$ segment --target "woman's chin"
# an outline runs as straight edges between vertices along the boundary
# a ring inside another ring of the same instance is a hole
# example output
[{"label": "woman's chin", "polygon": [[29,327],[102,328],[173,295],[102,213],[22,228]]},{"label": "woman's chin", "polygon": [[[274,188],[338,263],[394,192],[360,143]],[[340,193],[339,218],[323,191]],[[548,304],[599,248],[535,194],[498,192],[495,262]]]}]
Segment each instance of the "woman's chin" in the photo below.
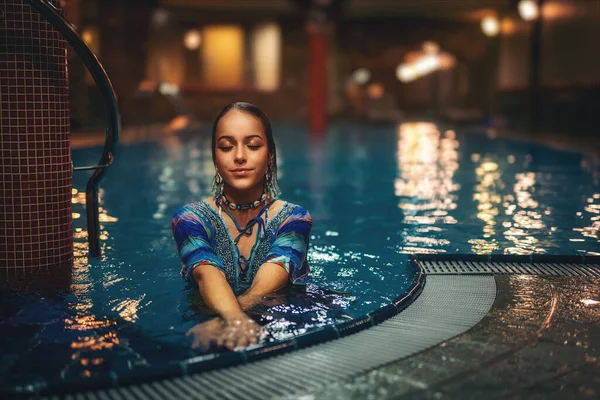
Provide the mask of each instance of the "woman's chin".
[{"label": "woman's chin", "polygon": [[259,186],[259,183],[253,182],[247,179],[237,179],[229,185],[231,189],[237,192],[245,192],[253,190]]}]

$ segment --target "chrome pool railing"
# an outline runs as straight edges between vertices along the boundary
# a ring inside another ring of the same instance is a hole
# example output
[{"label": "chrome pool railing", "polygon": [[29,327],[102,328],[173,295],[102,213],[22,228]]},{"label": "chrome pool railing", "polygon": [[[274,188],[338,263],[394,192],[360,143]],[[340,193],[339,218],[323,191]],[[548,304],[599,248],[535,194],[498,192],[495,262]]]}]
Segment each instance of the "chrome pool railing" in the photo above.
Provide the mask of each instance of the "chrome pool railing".
[{"label": "chrome pool railing", "polygon": [[79,35],[76,30],[56,8],[53,4],[46,0],[29,0],[30,5],[40,13],[49,23],[55,27],[81,58],[94,80],[99,89],[103,101],[106,118],[106,136],[104,148],[98,165],[72,168],[75,171],[92,170],[94,171],[86,186],[86,208],[88,232],[89,250],[90,255],[96,257],[100,255],[101,251],[99,240],[99,212],[98,187],[107,167],[112,164],[121,126],[115,91],[105,70],[95,55]]}]

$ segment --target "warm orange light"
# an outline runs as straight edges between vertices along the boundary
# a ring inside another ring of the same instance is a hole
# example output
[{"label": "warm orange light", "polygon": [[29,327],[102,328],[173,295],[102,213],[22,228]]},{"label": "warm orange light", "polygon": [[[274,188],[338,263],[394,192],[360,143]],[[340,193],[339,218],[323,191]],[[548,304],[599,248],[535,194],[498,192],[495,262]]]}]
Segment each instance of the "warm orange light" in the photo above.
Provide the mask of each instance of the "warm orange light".
[{"label": "warm orange light", "polygon": [[427,41],[423,43],[423,51],[428,54],[435,54],[439,53],[440,49],[440,46],[436,43],[432,41]]},{"label": "warm orange light", "polygon": [[190,125],[191,121],[190,117],[185,115],[179,115],[174,118],[166,125],[164,129],[166,133],[173,133],[180,130],[187,128]]},{"label": "warm orange light", "polygon": [[98,29],[94,26],[88,26],[81,31],[81,37],[84,41],[89,47],[92,51],[92,52],[98,56],[100,53],[99,33]]},{"label": "warm orange light", "polygon": [[455,66],[456,62],[456,61],[455,57],[448,53],[444,52],[443,52],[438,55],[439,61],[439,66],[441,70],[449,69]]},{"label": "warm orange light", "polygon": [[378,99],[382,97],[384,93],[384,88],[382,87],[384,86],[379,83],[373,83],[368,86],[367,90],[368,96],[374,99]]},{"label": "warm orange light", "polygon": [[554,2],[547,2],[542,5],[541,13],[545,21],[546,20],[551,20],[566,19],[575,16],[576,12],[576,9],[574,4]]},{"label": "warm orange light", "polygon": [[516,26],[515,22],[511,19],[507,17],[501,21],[500,27],[501,31],[504,35],[512,35],[516,30]]},{"label": "warm orange light", "polygon": [[241,26],[235,25],[215,25],[213,26],[206,26],[203,31],[203,45],[201,49],[202,55],[204,73],[204,77],[206,84],[212,87],[225,88],[236,88],[242,85],[244,73],[244,32]]},{"label": "warm orange light", "polygon": [[93,42],[93,37],[92,33],[88,30],[84,30],[81,35],[81,36],[84,41],[88,46],[92,44]]},{"label": "warm orange light", "polygon": [[142,92],[153,92],[157,90],[158,85],[155,81],[144,80],[139,83],[138,90]]}]

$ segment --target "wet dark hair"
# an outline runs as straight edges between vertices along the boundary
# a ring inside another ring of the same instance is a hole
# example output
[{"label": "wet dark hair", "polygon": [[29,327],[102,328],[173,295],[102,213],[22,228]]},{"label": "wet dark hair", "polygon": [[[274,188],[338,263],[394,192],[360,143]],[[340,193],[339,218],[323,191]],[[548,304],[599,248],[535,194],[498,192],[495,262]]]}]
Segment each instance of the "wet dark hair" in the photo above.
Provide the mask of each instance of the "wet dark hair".
[{"label": "wet dark hair", "polygon": [[267,140],[267,146],[269,155],[268,166],[272,169],[271,174],[272,182],[270,187],[272,192],[271,195],[276,195],[279,190],[277,184],[277,168],[276,147],[273,135],[270,121],[264,112],[254,105],[246,102],[234,102],[225,106],[217,116],[214,122],[212,130],[211,148],[213,164],[216,164],[215,150],[216,144],[216,134],[219,121],[231,110],[237,110],[241,112],[249,114],[258,119],[260,122]]},{"label": "wet dark hair", "polygon": [[276,148],[274,140],[270,121],[264,112],[254,105],[246,102],[234,102],[225,106],[217,116],[213,124],[211,146],[213,163],[216,163],[215,155],[216,135],[218,123],[230,110],[237,110],[249,114],[257,118],[261,123],[267,141],[269,156],[273,156],[273,163],[275,167],[275,177],[276,175]]}]

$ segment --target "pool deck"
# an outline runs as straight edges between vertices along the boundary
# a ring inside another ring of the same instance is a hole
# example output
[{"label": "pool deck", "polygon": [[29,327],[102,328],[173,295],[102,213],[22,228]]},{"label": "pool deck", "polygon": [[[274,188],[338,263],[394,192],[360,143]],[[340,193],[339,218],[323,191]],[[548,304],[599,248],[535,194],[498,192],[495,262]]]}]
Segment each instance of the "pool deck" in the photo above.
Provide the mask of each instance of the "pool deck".
[{"label": "pool deck", "polygon": [[284,398],[321,399],[443,399],[520,398],[535,399],[596,398],[600,395],[600,303],[586,305],[582,300],[600,300],[600,278],[548,277],[524,275],[495,276],[497,295],[490,312],[471,330],[420,353],[343,381],[334,382],[307,393],[296,393]]}]

